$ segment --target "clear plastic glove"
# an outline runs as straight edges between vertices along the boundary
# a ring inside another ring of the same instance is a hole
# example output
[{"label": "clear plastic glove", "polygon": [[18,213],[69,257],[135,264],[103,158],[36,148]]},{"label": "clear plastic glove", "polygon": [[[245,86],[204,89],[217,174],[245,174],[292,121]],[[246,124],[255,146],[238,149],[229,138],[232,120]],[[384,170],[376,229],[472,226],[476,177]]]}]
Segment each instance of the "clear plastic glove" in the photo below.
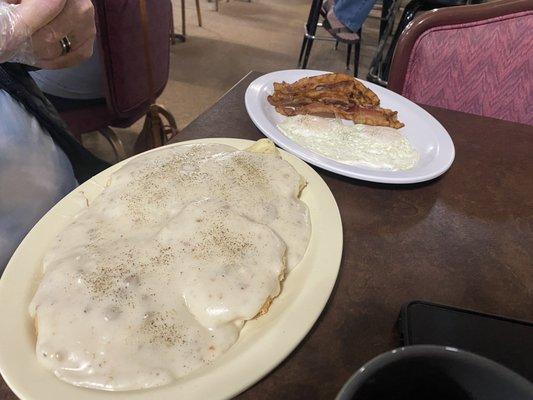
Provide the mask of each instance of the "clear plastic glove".
[{"label": "clear plastic glove", "polygon": [[[65,68],[75,65],[91,56],[96,32],[94,18],[94,9],[91,0],[9,0],[10,5],[5,1],[0,0],[0,62],[10,61],[23,63],[47,69]],[[60,40],[67,35],[71,43],[71,52],[63,56]]]},{"label": "clear plastic glove", "polygon": [[31,65],[35,64],[35,58],[32,47],[31,38],[32,32],[31,28],[24,23],[20,14],[20,9],[17,5],[13,5],[2,2],[0,4],[0,63],[8,61],[25,63]]}]

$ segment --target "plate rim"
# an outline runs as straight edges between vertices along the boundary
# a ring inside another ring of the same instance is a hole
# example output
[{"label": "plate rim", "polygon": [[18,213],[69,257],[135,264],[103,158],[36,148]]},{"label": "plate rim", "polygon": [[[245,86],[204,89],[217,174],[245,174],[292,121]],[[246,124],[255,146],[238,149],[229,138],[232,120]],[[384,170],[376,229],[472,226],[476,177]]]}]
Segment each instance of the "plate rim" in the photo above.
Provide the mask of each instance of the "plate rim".
[{"label": "plate rim", "polygon": [[[322,186],[325,195],[329,198],[331,209],[335,217],[331,224],[334,228],[336,237],[333,243],[334,250],[328,256],[331,269],[327,283],[327,287],[322,288],[320,301],[315,304],[321,303],[309,314],[304,328],[299,330],[288,346],[271,358],[266,367],[262,366],[259,371],[255,373],[253,379],[247,379],[244,383],[234,384],[231,390],[225,389],[216,393],[215,399],[223,399],[235,396],[252,386],[271,372],[282,362],[291,355],[294,350],[305,338],[313,327],[324,310],[333,292],[340,271],[343,248],[343,233],[342,222],[339,208],[331,191],[320,175],[304,162],[286,151],[280,149],[281,157],[288,161],[296,170],[302,169],[306,171],[306,178],[311,177]],[[213,143],[227,144],[241,150],[257,141],[237,138],[205,138],[185,141],[150,150],[122,161],[103,171],[76,188],[55,205],[36,223],[17,248],[0,279],[0,300],[9,300],[4,294],[9,282],[21,273],[14,270],[26,242],[31,238],[36,235],[49,223],[47,219],[51,218],[61,207],[63,202],[69,201],[68,197],[79,193],[83,190],[83,186],[113,172],[132,159],[145,154],[162,150],[164,148],[190,144]],[[5,357],[0,345],[0,373],[9,388],[21,399],[36,399],[35,394],[31,389],[31,376],[21,377],[10,372],[9,359]],[[110,392],[81,388],[65,383],[52,376],[61,385],[67,385],[71,389],[84,391],[88,393],[87,398],[112,398],[125,396],[139,398],[151,395],[151,391],[161,389],[168,391],[175,391],[175,394],[180,394],[180,385],[175,382],[154,389],[127,391]],[[0,301],[0,312],[9,308],[9,302]],[[7,329],[0,328],[0,339],[5,337]],[[29,291],[32,284],[27,283],[20,287]],[[301,292],[289,305],[298,303]],[[38,273],[38,264],[31,269],[33,274]],[[27,314],[19,318],[26,321],[30,316]],[[276,318],[281,319],[285,316],[284,312]],[[40,366],[46,373],[52,374]],[[32,276],[24,276],[31,280]],[[31,356],[35,357],[34,351]]]},{"label": "plate rim", "polygon": [[[436,126],[440,139],[439,146],[448,146],[448,155],[438,167],[427,173],[409,177],[394,176],[395,171],[377,170],[344,164],[319,154],[315,153],[291,140],[276,127],[273,133],[265,124],[272,124],[264,112],[257,112],[253,110],[253,106],[258,106],[256,93],[266,84],[274,81],[273,77],[284,74],[294,74],[303,77],[331,73],[330,71],[291,69],[276,71],[261,75],[252,81],[248,86],[245,93],[245,107],[250,118],[256,127],[267,137],[276,143],[276,145],[293,154],[305,161],[325,170],[351,178],[377,183],[390,184],[413,184],[432,180],[444,174],[451,166],[455,158],[455,146],[448,132],[436,118],[417,104],[406,98],[386,88],[378,87],[389,93],[395,98],[399,98],[407,105],[413,108],[432,124]],[[366,85],[371,89],[377,85],[358,78],[355,79]],[[392,174],[389,176],[384,176],[380,174]],[[410,170],[396,172],[406,172]]]}]

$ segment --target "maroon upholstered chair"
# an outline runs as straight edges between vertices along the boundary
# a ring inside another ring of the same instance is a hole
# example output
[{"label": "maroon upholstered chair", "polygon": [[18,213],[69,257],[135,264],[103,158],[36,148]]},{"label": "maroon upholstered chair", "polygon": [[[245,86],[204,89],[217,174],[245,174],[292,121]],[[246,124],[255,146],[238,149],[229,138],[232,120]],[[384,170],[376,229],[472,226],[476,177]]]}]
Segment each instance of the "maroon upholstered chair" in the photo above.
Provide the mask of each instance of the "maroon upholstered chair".
[{"label": "maroon upholstered chair", "polygon": [[147,69],[143,44],[143,34],[140,15],[139,0],[95,0],[95,5],[98,34],[102,55],[106,98],[101,101],[91,101],[75,100],[70,107],[58,107],[60,114],[70,127],[72,133],[80,140],[83,133],[95,131],[101,132],[113,146],[118,159],[125,158],[121,141],[109,127],[128,127],[145,115],[152,100],[161,94],[165,87],[169,77],[170,39],[172,20],[172,6],[170,0],[147,1],[149,29],[149,45],[153,71],[155,96],[150,94],[147,77]]},{"label": "maroon upholstered chair", "polygon": [[406,29],[400,38],[392,60],[389,88],[416,102],[465,112],[533,125],[533,47],[532,43],[533,21],[533,0],[505,0],[476,5],[455,7],[435,10],[416,18]]}]

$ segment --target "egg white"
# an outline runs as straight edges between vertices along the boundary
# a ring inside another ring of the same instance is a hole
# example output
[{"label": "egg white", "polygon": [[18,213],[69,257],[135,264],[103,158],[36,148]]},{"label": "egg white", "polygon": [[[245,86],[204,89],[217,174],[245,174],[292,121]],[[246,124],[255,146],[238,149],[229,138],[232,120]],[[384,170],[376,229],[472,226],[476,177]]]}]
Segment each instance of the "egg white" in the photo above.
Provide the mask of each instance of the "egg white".
[{"label": "egg white", "polygon": [[406,138],[397,130],[392,128],[359,124],[355,125],[344,125],[340,120],[306,115],[299,115],[293,117],[289,117],[279,124],[278,128],[290,139],[316,153],[342,163],[378,169],[393,170],[406,170],[415,166],[419,159],[419,155]]}]

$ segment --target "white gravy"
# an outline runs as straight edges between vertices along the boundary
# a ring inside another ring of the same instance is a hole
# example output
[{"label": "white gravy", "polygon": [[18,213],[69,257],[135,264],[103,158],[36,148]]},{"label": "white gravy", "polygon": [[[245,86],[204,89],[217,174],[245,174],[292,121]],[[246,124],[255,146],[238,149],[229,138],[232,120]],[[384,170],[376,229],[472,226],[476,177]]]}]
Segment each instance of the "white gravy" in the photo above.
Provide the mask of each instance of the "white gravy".
[{"label": "white gravy", "polygon": [[136,158],[113,174],[107,188],[60,234],[44,259],[44,276],[29,307],[38,331],[36,349],[38,360],[59,378],[75,385],[107,390],[130,390],[163,385],[209,363],[235,343],[244,322],[267,310],[269,302],[281,292],[280,281],[302,258],[310,238],[310,222],[306,205],[298,199],[302,177],[277,155],[238,151],[231,147],[213,144],[173,147]]}]

